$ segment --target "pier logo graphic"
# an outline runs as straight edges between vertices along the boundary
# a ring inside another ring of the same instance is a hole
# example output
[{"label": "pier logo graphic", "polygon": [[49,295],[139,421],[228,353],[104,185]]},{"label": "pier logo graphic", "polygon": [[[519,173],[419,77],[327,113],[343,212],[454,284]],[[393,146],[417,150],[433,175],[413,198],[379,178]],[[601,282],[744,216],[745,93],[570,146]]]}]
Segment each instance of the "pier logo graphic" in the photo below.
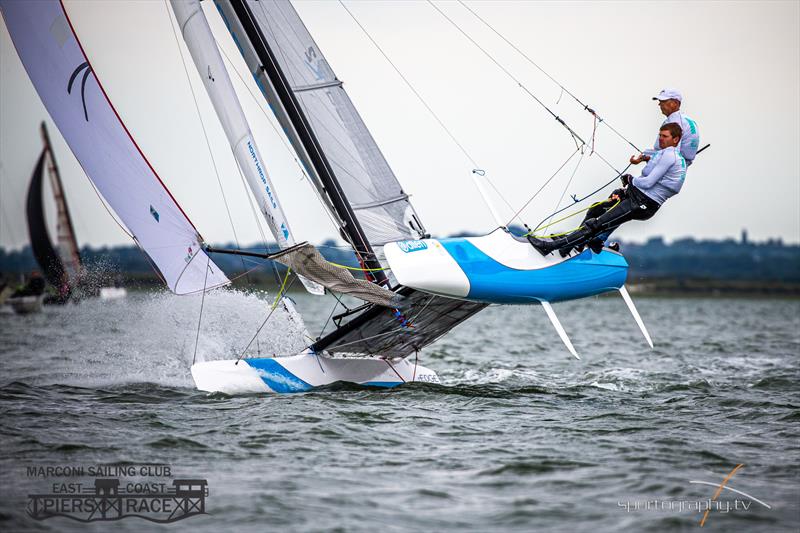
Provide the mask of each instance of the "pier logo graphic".
[{"label": "pier logo graphic", "polygon": [[26,468],[27,477],[47,480],[47,489],[36,493],[28,494],[27,511],[28,516],[39,521],[59,517],[67,518],[80,522],[113,521],[135,517],[157,523],[171,523],[194,516],[206,514],[206,500],[209,493],[207,480],[194,478],[173,478],[170,465],[111,465],[73,466],[30,466]]}]

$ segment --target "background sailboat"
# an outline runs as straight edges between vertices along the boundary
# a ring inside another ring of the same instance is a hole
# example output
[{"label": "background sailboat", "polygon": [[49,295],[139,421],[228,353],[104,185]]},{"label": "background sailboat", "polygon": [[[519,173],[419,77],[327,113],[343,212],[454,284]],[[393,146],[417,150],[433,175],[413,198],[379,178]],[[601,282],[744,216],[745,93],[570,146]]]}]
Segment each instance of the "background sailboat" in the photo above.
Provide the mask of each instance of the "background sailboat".
[{"label": "background sailboat", "polygon": [[[77,293],[83,274],[83,268],[70,213],[68,208],[58,167],[53,153],[45,123],[42,122],[40,129],[44,146],[33,173],[28,190],[26,214],[31,245],[34,256],[48,282],[57,292],[46,300],[50,303],[65,303]],[[56,207],[56,226],[57,244],[53,244],[48,231],[45,213],[43,183],[47,172]]]}]

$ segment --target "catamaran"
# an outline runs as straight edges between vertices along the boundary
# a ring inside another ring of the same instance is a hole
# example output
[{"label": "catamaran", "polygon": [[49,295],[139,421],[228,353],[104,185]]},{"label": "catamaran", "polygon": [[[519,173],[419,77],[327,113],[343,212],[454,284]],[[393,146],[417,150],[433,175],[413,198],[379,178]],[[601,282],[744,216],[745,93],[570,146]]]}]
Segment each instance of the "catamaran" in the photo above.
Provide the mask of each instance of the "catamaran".
[{"label": "catamaran", "polygon": [[301,352],[291,356],[245,357],[234,359],[193,362],[191,372],[198,390],[227,392],[299,392],[341,381],[386,388],[413,381],[440,382],[434,371],[418,364],[418,352],[490,304],[541,304],[571,354],[579,357],[550,304],[619,290],[651,347],[652,342],[624,286],[628,266],[622,254],[604,247],[598,254],[587,250],[564,257],[542,257],[523,237],[515,236],[497,215],[498,228],[484,237],[432,239],[333,70],[289,1],[215,0],[215,4],[253,77],[307,174],[315,192],[359,262],[363,280],[326,261],[314,246],[295,239],[262,153],[252,133],[199,0],[170,0],[175,19],[243,174],[280,251],[267,255],[209,247],[162,181],[119,116],[98,77],[61,1],[26,2],[0,0],[0,9],[18,53],[45,106],[91,181],[172,292],[179,294],[204,293],[230,283],[210,256],[220,253],[253,255],[283,263],[312,295],[331,291],[360,298],[365,304],[334,315],[335,330],[315,339],[308,334],[293,303],[280,292],[279,304],[312,341]]}]

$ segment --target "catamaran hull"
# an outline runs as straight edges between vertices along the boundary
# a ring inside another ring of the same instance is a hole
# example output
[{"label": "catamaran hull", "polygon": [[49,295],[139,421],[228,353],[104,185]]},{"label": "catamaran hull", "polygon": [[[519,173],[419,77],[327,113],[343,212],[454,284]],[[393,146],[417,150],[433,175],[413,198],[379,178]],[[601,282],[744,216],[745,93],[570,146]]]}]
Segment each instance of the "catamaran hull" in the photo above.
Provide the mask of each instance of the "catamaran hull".
[{"label": "catamaran hull", "polygon": [[384,253],[399,283],[418,290],[449,297],[496,304],[527,304],[572,300],[620,289],[626,281],[628,265],[622,254],[606,249],[597,254],[588,250],[564,259],[554,253],[543,258],[528,242],[514,237],[502,230],[481,237],[414,240],[389,243],[384,246]]},{"label": "catamaran hull", "polygon": [[210,392],[222,392],[228,394],[257,393],[284,393],[307,392],[319,387],[339,382],[346,382],[375,387],[393,387],[413,381],[433,383],[441,383],[435,372],[408,359],[387,360],[374,358],[334,358],[308,353],[304,353],[295,356],[285,357],[211,361],[194,364],[190,370],[198,390]]}]

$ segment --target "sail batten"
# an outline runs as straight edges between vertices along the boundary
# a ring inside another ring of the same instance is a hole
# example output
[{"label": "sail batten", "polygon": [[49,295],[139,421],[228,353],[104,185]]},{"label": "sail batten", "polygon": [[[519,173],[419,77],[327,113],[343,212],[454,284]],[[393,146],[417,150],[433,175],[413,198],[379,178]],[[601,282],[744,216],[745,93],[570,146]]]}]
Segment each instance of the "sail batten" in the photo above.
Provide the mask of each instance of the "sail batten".
[{"label": "sail batten", "polygon": [[202,237],[165,185],[128,130],[100,82],[63,6],[59,1],[19,2],[0,0],[0,10],[19,56],[44,105],[80,164],[98,191],[128,229],[173,292],[180,294],[192,293],[228,283],[228,279],[208,258],[202,249]]}]

